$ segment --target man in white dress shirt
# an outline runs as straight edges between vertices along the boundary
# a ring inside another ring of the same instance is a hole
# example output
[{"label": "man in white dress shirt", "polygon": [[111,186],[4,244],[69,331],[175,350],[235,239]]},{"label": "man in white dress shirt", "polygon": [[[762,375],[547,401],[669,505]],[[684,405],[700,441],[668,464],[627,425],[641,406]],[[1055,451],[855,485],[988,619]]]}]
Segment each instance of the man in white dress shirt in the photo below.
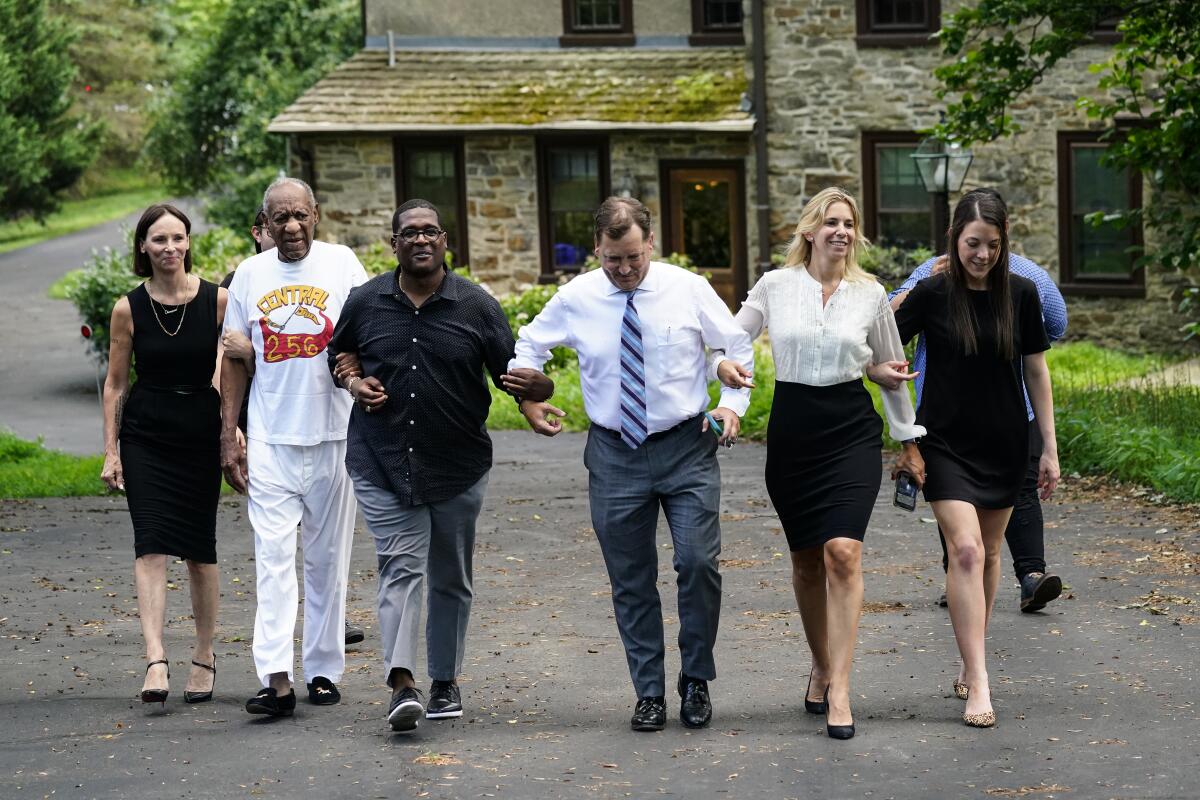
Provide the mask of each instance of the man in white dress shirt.
[{"label": "man in white dress shirt", "polygon": [[[740,363],[753,363],[751,342],[707,281],[700,275],[651,259],[654,243],[649,211],[636,199],[611,197],[602,204],[595,216],[595,251],[603,269],[582,274],[561,288],[534,320],[521,328],[511,368],[541,369],[555,345],[577,350],[585,407],[591,422],[585,453],[592,520],[610,578],[614,608],[638,702],[630,724],[635,731],[662,730],[666,720],[663,622],[657,585],[659,556],[655,536],[660,505],[665,513],[673,541],[673,564],[677,577],[682,669],[677,682],[681,722],[692,728],[707,726],[712,712],[707,683],[716,677],[713,651],[719,620],[722,581],[718,572],[720,473],[715,455],[718,443],[735,442],[749,399],[748,389],[722,389],[720,405],[711,413],[723,429],[718,437],[706,420],[705,348],[720,349]],[[534,430],[549,436],[558,432],[560,411],[550,405],[526,400],[521,408]]]}]

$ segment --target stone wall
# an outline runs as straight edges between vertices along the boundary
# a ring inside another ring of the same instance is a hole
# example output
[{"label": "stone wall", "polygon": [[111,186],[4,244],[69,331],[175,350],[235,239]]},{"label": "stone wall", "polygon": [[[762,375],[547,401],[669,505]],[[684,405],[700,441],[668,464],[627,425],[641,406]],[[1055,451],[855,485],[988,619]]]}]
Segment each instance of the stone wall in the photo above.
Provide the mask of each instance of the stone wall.
[{"label": "stone wall", "polygon": [[359,247],[378,241],[386,242],[390,233],[391,218],[396,206],[393,146],[390,136],[331,136],[302,137],[292,146],[290,174],[300,176],[304,170],[302,156],[310,159],[313,183],[321,214],[318,235],[322,240]]},{"label": "stone wall", "polygon": [[1177,312],[1185,281],[1178,275],[1156,275],[1148,278],[1146,299],[1067,297],[1069,320],[1067,340],[1087,340],[1102,346],[1125,350],[1171,352],[1194,356],[1200,352],[1200,338],[1183,342],[1181,329],[1189,320]]},{"label": "stone wall", "polygon": [[502,293],[522,285],[536,282],[540,269],[536,157],[535,140],[532,136],[495,135],[466,138],[465,147],[467,214],[471,272],[494,291]]}]

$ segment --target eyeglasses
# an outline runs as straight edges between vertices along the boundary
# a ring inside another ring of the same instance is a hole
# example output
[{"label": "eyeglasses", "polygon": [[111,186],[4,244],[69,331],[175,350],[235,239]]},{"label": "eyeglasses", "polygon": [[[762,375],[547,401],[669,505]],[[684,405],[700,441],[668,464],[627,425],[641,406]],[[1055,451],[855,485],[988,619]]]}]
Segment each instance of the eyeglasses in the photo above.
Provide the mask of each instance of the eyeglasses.
[{"label": "eyeglasses", "polygon": [[410,244],[417,242],[418,239],[422,237],[429,241],[435,240],[446,233],[445,230],[435,227],[429,227],[420,229],[410,228],[403,229],[392,237],[394,242],[398,239]]}]

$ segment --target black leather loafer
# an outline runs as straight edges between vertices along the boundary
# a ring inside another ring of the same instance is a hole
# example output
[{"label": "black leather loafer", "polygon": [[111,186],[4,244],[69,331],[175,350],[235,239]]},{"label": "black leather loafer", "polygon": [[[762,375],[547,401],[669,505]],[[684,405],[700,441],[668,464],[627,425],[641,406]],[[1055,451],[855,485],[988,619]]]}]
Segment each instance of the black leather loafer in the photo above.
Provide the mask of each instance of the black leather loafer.
[{"label": "black leather loafer", "polygon": [[341,698],[340,692],[332,681],[323,676],[317,676],[312,682],[307,684],[309,702],[315,705],[331,705],[339,703]]},{"label": "black leather loafer", "polygon": [[648,697],[639,699],[631,720],[631,728],[635,731],[661,731],[665,727],[666,717],[665,697]]},{"label": "black leather loafer", "polygon": [[287,717],[293,715],[296,704],[296,696],[294,690],[282,697],[278,697],[275,689],[270,687],[262,689],[255,697],[248,700],[245,705],[246,711],[251,714],[259,714],[277,717]]},{"label": "black leather loafer", "polygon": [[712,716],[712,708],[707,681],[688,677],[681,672],[678,681],[678,692],[681,698],[680,717],[683,724],[689,728],[700,728],[709,724]]}]

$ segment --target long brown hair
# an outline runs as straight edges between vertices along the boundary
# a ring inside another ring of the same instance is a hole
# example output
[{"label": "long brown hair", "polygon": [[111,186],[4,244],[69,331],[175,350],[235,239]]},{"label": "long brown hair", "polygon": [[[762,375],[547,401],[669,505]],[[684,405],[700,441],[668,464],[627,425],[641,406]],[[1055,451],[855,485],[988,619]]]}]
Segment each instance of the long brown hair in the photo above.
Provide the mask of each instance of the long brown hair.
[{"label": "long brown hair", "polygon": [[995,324],[997,356],[1004,360],[1011,360],[1014,354],[1012,302],[1009,275],[1009,251],[1007,207],[1002,197],[994,189],[975,189],[962,197],[954,209],[951,227],[947,236],[949,265],[948,278],[950,326],[953,336],[959,341],[966,355],[975,354],[978,350],[975,332],[976,319],[971,305],[966,270],[958,254],[957,245],[967,225],[975,221],[981,221],[997,228],[1000,234],[1000,247],[995,261],[987,276],[987,290]]}]

